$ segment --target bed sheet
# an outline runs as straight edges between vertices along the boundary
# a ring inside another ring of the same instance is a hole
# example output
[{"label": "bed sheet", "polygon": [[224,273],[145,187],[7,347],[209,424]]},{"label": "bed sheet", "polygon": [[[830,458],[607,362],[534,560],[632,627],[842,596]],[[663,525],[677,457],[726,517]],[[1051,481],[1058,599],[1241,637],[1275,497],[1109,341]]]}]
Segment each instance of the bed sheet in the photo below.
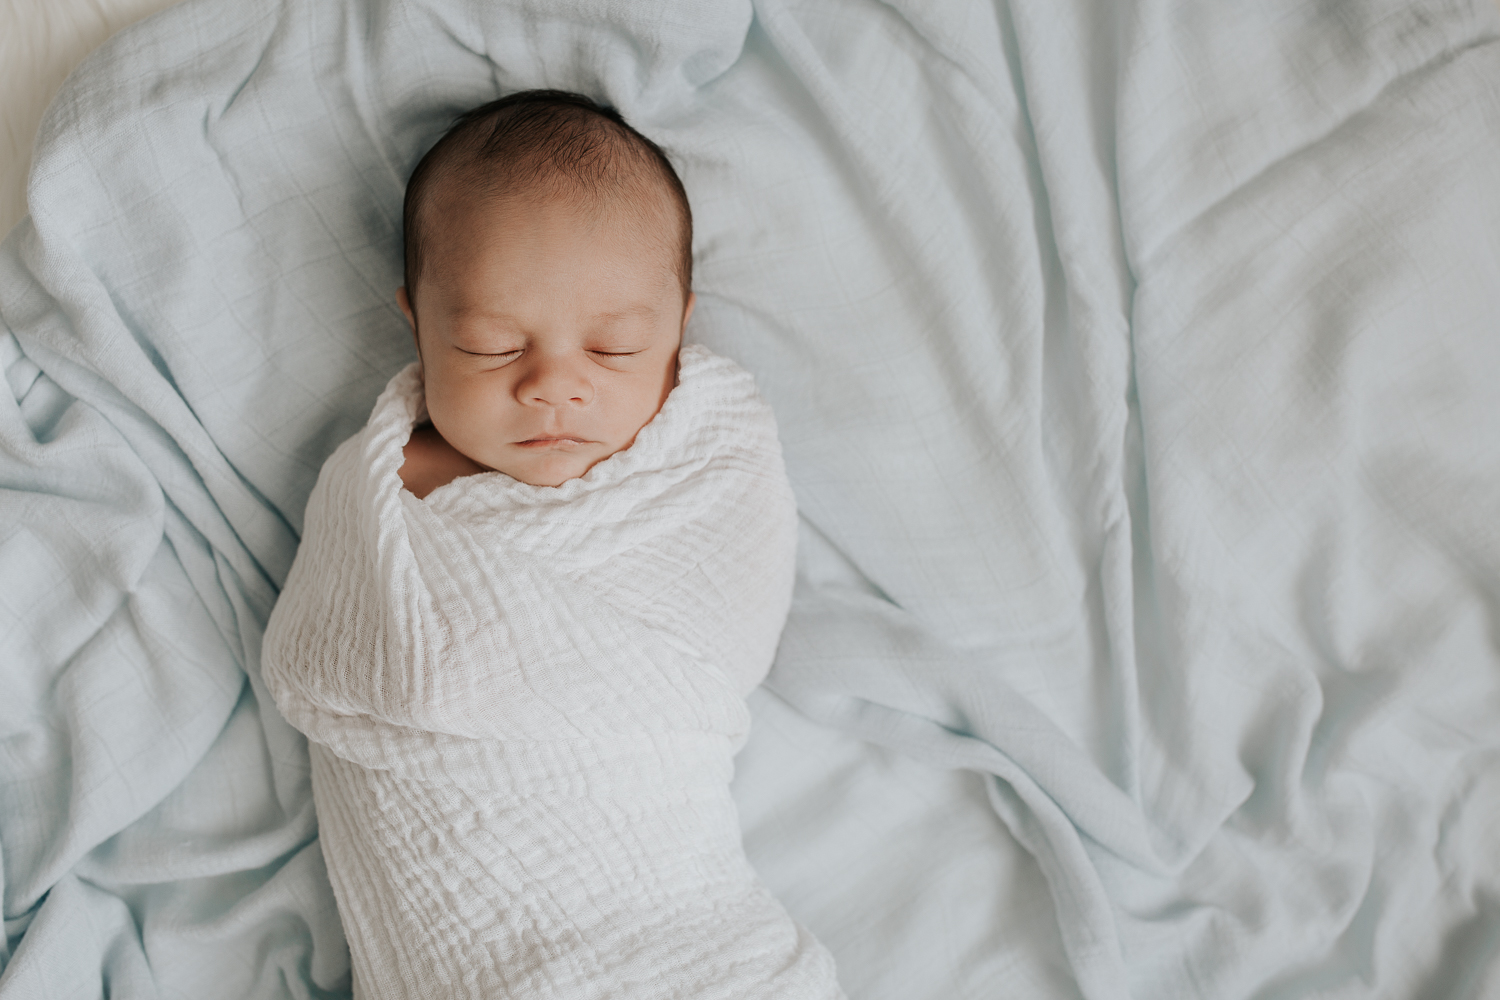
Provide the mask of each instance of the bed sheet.
[{"label": "bed sheet", "polygon": [[1232,997],[1485,995],[1500,988],[1500,872],[1486,846],[1500,821],[1500,660],[1493,631],[1500,574],[1500,418],[1486,376],[1500,361],[1500,75],[1494,12],[1480,3],[1222,6],[1182,3],[761,3],[627,9],[603,3],[280,3],[246,9],[193,0],[119,36],[72,79],[41,132],[31,210],[0,253],[1,348],[12,399],[0,419],[0,594],[9,700],[0,712],[0,821],[7,945],[0,996],[323,996],[346,990],[341,938],[317,848],[302,746],[258,685],[258,633],[294,550],[303,502],[322,457],[355,427],[408,348],[394,307],[401,181],[445,113],[519,86],[562,85],[606,96],[675,155],[696,207],[700,308],[690,334],[754,369],[777,410],[804,519],[798,599],[736,783],[752,858],[790,907],[833,947],[852,997]]}]

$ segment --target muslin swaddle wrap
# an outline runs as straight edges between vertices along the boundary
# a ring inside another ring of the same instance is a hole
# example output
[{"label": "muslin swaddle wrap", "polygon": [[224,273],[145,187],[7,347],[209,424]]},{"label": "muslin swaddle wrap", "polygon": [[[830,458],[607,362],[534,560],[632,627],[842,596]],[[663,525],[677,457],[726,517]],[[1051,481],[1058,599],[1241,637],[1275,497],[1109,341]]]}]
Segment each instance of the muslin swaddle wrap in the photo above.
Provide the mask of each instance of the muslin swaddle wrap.
[{"label": "muslin swaddle wrap", "polygon": [[840,996],[828,953],[770,896],[745,859],[729,779],[750,718],[743,698],[767,672],[790,603],[796,515],[771,415],[746,372],[699,346],[681,350],[679,383],[633,445],[558,487],[533,487],[496,472],[459,479],[419,500],[400,486],[403,447],[425,408],[415,364],[392,379],[363,430],[330,456],[309,499],[304,538],[266,634],[263,672],[282,711],[312,742],[313,781],[324,851],[350,943],[356,995],[377,997],[698,998],[830,998]]}]

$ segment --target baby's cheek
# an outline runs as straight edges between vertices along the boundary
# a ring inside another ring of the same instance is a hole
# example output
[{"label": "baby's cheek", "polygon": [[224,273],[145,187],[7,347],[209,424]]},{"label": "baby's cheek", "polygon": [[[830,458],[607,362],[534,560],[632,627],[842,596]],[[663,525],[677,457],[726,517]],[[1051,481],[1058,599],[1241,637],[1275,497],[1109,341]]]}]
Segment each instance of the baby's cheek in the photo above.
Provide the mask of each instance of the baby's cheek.
[{"label": "baby's cheek", "polygon": [[475,453],[477,446],[481,444],[481,436],[475,433],[478,429],[472,402],[461,392],[454,392],[452,386],[439,383],[428,387],[427,402],[428,412],[434,426],[450,445],[473,460],[486,464],[483,457]]}]

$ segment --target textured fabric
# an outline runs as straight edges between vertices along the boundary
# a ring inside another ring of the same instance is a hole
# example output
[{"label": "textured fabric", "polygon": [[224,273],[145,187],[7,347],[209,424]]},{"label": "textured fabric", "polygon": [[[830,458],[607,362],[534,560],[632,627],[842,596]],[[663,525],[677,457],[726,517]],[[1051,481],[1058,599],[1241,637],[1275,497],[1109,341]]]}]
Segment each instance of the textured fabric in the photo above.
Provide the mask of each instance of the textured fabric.
[{"label": "textured fabric", "polygon": [[88,53],[121,28],[167,6],[174,0],[9,0],[0,12],[0,234],[6,233],[26,214],[25,189],[33,139],[44,111],[66,77]]},{"label": "textured fabric", "polygon": [[413,353],[396,307],[404,177],[453,112],[520,87],[569,86],[610,101],[675,158],[694,206],[697,309],[687,335],[749,369],[774,411],[802,522],[793,609],[734,784],[751,859],[788,910],[833,953],[845,991],[861,1000],[1426,998],[1499,995],[1500,608],[1500,336],[1500,26],[1488,1],[888,0],[621,3],[614,0],[191,0],[119,35],[70,79],[42,125],[24,220],[0,249],[0,335],[9,393],[0,392],[0,825],[8,954],[0,997],[273,997],[347,994],[348,959],[316,836],[307,745],[275,709],[259,677],[261,630],[293,558],[316,473]]},{"label": "textured fabric", "polygon": [[785,913],[745,860],[729,779],[750,723],[744,697],[768,671],[791,598],[797,519],[772,416],[743,369],[695,345],[680,351],[679,382],[632,446],[557,487],[533,487],[496,472],[460,478],[419,499],[403,489],[398,472],[411,428],[426,415],[416,364],[395,375],[364,430],[334,452],[311,494],[301,546],[266,631],[262,665],[267,684],[287,718],[313,742],[313,779],[323,848],[350,944],[356,997],[715,998],[841,998],[829,954]]}]

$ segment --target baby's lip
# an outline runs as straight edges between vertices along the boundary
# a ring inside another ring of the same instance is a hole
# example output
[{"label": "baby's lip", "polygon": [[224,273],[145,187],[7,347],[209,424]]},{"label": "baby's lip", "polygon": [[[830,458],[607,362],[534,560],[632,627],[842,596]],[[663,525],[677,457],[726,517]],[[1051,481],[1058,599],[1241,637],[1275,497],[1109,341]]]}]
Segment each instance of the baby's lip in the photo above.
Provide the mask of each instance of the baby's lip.
[{"label": "baby's lip", "polygon": [[528,448],[542,448],[550,446],[563,447],[574,447],[586,444],[595,443],[590,440],[571,435],[539,435],[535,437],[514,443],[518,446]]}]

